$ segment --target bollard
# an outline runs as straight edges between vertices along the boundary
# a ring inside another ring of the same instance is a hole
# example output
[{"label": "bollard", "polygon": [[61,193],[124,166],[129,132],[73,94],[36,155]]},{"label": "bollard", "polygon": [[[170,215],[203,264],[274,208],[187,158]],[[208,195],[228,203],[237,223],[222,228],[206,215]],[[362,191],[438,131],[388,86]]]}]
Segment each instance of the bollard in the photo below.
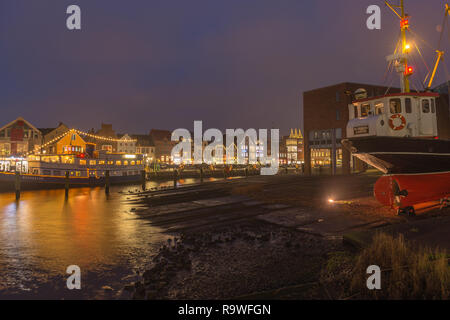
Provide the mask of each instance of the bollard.
[{"label": "bollard", "polygon": [[69,193],[69,183],[70,175],[69,171],[66,171],[65,176],[65,197],[67,200]]},{"label": "bollard", "polygon": [[141,171],[142,186],[142,190],[145,191],[146,189],[146,171],[144,170]]},{"label": "bollard", "polygon": [[15,173],[15,186],[16,200],[18,200],[20,199],[21,185],[20,173],[21,172],[17,171]]},{"label": "bollard", "polygon": [[226,168],[224,167],[223,171],[223,175],[224,179],[227,179]]},{"label": "bollard", "polygon": [[110,183],[110,174],[109,170],[106,170],[105,173],[105,192],[108,196],[109,193]]},{"label": "bollard", "polygon": [[200,171],[200,183],[203,183],[203,169],[201,166]]}]

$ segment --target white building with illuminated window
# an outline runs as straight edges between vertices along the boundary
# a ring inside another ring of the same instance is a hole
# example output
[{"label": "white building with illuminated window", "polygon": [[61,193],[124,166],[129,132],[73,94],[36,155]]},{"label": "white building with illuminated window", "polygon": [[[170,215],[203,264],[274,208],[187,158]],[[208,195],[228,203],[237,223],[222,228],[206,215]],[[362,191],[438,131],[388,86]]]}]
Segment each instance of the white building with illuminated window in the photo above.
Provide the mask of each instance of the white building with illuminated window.
[{"label": "white building with illuminated window", "polygon": [[117,143],[117,151],[118,153],[135,154],[136,152],[136,141],[131,138],[128,134],[124,134],[123,136],[119,135],[119,139]]}]

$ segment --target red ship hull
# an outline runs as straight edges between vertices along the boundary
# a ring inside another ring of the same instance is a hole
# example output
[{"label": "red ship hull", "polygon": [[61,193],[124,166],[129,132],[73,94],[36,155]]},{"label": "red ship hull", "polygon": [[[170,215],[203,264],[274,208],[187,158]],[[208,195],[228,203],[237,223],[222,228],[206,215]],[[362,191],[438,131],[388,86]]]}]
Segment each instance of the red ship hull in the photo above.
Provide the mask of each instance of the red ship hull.
[{"label": "red ship hull", "polygon": [[446,204],[450,194],[450,172],[440,172],[442,173],[416,174],[407,174],[387,175],[380,178],[376,183],[374,189],[374,195],[379,202],[387,206],[398,209],[411,207],[415,208],[427,203],[442,204]]},{"label": "red ship hull", "polygon": [[375,198],[384,205],[397,209],[401,212],[412,213],[419,208],[447,205],[450,195],[450,140],[440,140],[394,137],[369,137],[365,138],[355,138],[342,141],[343,145],[361,160],[378,169],[385,174],[376,183],[374,189]]}]

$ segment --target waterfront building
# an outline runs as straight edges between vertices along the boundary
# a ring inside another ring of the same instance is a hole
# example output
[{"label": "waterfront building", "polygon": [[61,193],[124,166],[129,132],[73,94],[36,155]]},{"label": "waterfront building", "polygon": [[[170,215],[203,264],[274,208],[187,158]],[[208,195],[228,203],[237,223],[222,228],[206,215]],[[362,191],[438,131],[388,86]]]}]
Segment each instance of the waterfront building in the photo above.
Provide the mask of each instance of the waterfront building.
[{"label": "waterfront building", "polygon": [[[334,173],[338,167],[345,174],[350,173],[351,169],[360,170],[364,169],[364,164],[351,156],[349,151],[342,147],[341,140],[346,137],[346,127],[349,120],[349,113],[348,104],[352,102],[353,95],[357,90],[362,88],[367,92],[368,96],[374,96],[383,95],[389,88],[382,86],[346,82],[305,92],[303,94],[304,148],[304,154],[305,170],[307,174],[311,174],[311,169],[315,167],[329,167]],[[391,88],[389,92],[399,92],[399,89]]]},{"label": "waterfront building", "polygon": [[22,156],[36,148],[39,148],[42,138],[41,132],[34,126],[32,124],[21,117],[19,117],[0,128],[0,156],[6,157],[13,156]]},{"label": "waterfront building", "polygon": [[136,140],[135,147],[136,145],[136,153],[145,155],[144,156],[144,157],[148,163],[153,163],[155,160],[155,146],[152,139],[150,135],[139,135],[135,134],[130,137],[135,140]]},{"label": "waterfront building", "polygon": [[125,135],[118,135],[119,141],[116,142],[117,146],[117,151],[118,153],[135,154],[136,152],[136,141],[135,141],[127,134],[123,134]]},{"label": "waterfront building", "polygon": [[158,163],[168,164],[172,164],[173,162],[171,155],[172,148],[176,145],[177,142],[171,141],[171,131],[165,130],[151,129],[149,134],[154,144],[155,156],[155,161]]},{"label": "waterfront building", "polygon": [[40,153],[54,154],[57,152],[56,148],[56,144],[49,144],[49,142],[60,136],[66,132],[70,130],[70,128],[66,125],[64,123],[60,122],[56,128],[39,128],[40,133],[41,131],[42,137],[41,146],[46,146],[39,149]]},{"label": "waterfront building", "polygon": [[295,165],[303,163],[304,159],[303,136],[300,129],[291,129],[290,135],[286,137],[283,141],[286,146],[285,150],[286,154],[286,164],[291,165]]},{"label": "waterfront building", "polygon": [[[102,123],[100,129],[96,132],[95,133],[96,135],[101,137],[114,139],[118,139],[118,138],[115,132],[112,127],[112,124],[108,124]],[[98,139],[94,142],[96,142],[96,146],[97,150],[103,150],[111,153],[116,152],[117,152],[117,142],[113,141],[107,141]]]}]

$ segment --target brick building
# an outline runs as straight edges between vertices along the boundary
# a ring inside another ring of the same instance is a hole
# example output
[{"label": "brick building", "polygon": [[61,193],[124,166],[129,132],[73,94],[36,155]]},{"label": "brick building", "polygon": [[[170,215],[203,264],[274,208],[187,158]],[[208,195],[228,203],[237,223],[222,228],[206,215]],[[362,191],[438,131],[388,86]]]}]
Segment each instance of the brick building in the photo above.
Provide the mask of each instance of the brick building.
[{"label": "brick building", "polygon": [[[388,87],[372,85],[345,82],[339,84],[304,92],[303,97],[304,142],[305,172],[310,175],[313,167],[338,167],[345,174],[351,173],[351,167],[358,169],[363,166],[362,162],[351,159],[350,152],[341,146],[341,140],[346,138],[346,128],[349,117],[348,105],[352,100],[352,94],[357,90],[361,88],[365,89],[369,97],[383,95],[388,89]],[[390,92],[399,92],[399,89],[391,89]]]},{"label": "brick building", "polygon": [[154,144],[155,157],[155,161],[161,163],[172,164],[173,160],[171,157],[171,152],[173,147],[175,146],[176,142],[171,141],[171,131],[166,130],[162,130],[152,129],[149,134]]}]

